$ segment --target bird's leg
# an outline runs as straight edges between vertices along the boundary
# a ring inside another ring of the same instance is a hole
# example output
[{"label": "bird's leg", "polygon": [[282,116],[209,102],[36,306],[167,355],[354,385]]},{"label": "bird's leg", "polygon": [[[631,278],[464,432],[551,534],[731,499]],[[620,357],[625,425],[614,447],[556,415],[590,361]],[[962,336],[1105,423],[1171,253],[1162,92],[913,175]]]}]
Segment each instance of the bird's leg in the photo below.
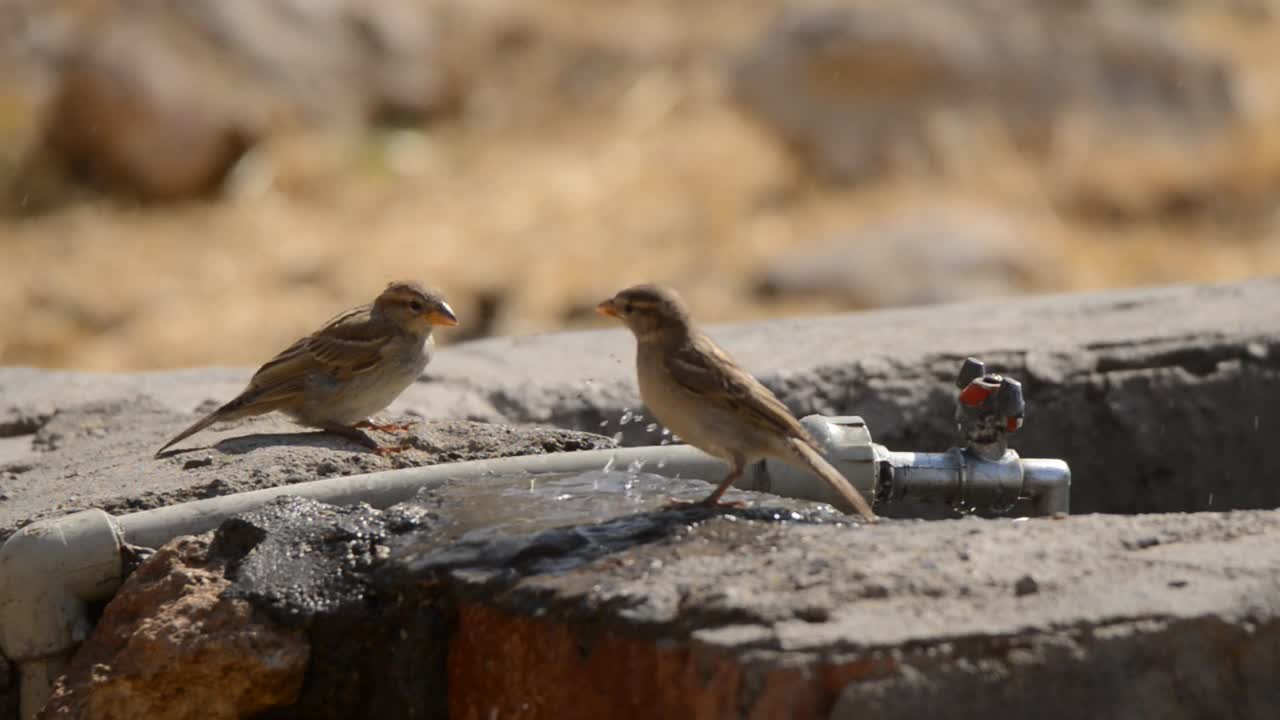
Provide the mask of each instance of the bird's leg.
[{"label": "bird's leg", "polygon": [[363,446],[380,452],[382,449],[376,441],[365,433],[353,426],[331,423],[320,427],[323,431],[343,437]]},{"label": "bird's leg", "polygon": [[370,419],[365,419],[355,424],[355,428],[365,428],[390,433],[405,431],[416,425],[418,421],[412,421],[404,423],[377,423]]},{"label": "bird's leg", "polygon": [[711,508],[724,507],[744,507],[746,503],[739,501],[723,502],[719,500],[735,482],[742,477],[745,470],[746,460],[740,455],[736,454],[732,457],[730,470],[713,492],[701,501],[683,501],[668,497],[668,507],[678,507],[699,506]]}]

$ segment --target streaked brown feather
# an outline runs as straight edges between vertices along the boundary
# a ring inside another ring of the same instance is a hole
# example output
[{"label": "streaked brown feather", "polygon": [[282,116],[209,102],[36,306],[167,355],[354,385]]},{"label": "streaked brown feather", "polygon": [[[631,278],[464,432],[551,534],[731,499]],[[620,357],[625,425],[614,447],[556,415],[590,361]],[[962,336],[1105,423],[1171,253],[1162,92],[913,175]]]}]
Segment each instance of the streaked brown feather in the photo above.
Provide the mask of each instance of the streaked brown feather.
[{"label": "streaked brown feather", "polygon": [[[300,339],[261,366],[238,396],[204,417],[165,444],[158,453],[216,422],[240,419],[279,410],[295,416],[300,421],[325,428],[325,413],[333,408],[306,411],[308,404],[339,402],[342,389],[358,376],[367,376],[355,384],[359,395],[345,398],[348,405],[337,412],[365,414],[362,404],[350,405],[352,399],[381,404],[403,388],[402,380],[413,381],[404,372],[418,373],[430,358],[423,346],[429,340],[434,316],[442,314],[455,325],[457,320],[439,293],[412,282],[391,282],[373,303],[348,310],[327,321],[317,332]],[[391,373],[369,374],[386,367],[391,357]]]},{"label": "streaked brown feather", "polygon": [[244,395],[265,394],[293,380],[305,377],[310,371],[321,369],[331,372],[337,379],[346,379],[374,368],[380,360],[383,350],[391,341],[393,335],[383,323],[373,322],[371,315],[372,305],[365,305],[346,312],[332,319],[312,335],[300,339],[266,363],[254,374]]},{"label": "streaked brown feather", "polygon": [[724,351],[707,336],[699,332],[693,332],[687,342],[681,342],[662,356],[668,373],[684,390],[706,402],[718,404],[733,410],[742,417],[764,427],[814,444],[814,440],[785,405],[770,390],[742,368]]}]

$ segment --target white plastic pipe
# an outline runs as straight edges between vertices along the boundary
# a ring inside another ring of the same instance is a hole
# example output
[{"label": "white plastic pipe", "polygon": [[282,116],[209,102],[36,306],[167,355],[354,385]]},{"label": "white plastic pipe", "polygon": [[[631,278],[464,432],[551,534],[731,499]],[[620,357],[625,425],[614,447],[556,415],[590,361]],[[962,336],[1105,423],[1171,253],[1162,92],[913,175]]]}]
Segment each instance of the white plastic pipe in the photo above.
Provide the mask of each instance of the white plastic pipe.
[{"label": "white plastic pipe", "polygon": [[26,526],[10,537],[0,550],[0,646],[8,658],[17,663],[21,677],[20,706],[24,718],[33,718],[48,698],[52,683],[60,673],[71,650],[86,638],[92,629],[87,610],[90,603],[110,598],[122,579],[122,537],[110,514],[96,509]]}]

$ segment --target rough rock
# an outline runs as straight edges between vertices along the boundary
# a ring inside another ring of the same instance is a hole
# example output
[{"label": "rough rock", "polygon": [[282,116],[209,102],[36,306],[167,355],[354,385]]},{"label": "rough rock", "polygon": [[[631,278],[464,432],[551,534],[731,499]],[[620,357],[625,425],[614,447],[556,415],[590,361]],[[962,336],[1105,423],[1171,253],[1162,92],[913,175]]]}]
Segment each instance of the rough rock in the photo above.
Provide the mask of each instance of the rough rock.
[{"label": "rough rock", "polygon": [[213,553],[228,560],[228,577],[235,581],[227,596],[250,602],[283,626],[305,631],[313,646],[305,682],[306,691],[292,707],[280,708],[264,717],[336,718],[386,715],[395,703],[402,702],[392,716],[439,717],[445,688],[440,684],[444,651],[440,643],[423,639],[436,637],[443,630],[431,595],[399,598],[381,594],[371,587],[370,571],[385,562],[390,539],[433,519],[423,511],[398,507],[382,512],[363,505],[338,508],[295,498],[286,498],[224,524],[215,534]]},{"label": "rough rock", "polygon": [[[13,181],[13,210],[39,210],[63,200],[65,180],[76,179],[127,197],[160,201],[192,197],[218,191],[237,160],[269,131],[303,127],[347,127],[388,120],[420,119],[456,106],[460,89],[453,57],[474,13],[466,4],[439,2],[222,3],[202,2],[171,3],[146,0],[139,2],[96,4],[71,11],[32,6],[17,14],[29,27],[52,26],[50,47],[28,48],[28,54],[60,68],[43,132]],[[484,11],[495,16],[497,3],[487,3]]]},{"label": "rough rock", "polygon": [[854,526],[824,507],[735,491],[748,507],[724,512],[658,509],[668,495],[699,490],[692,482],[597,472],[589,484],[556,479],[536,488],[506,477],[436,486],[385,512],[285,498],[222,525],[212,542],[231,582],[223,597],[244,599],[279,625],[306,632],[313,658],[297,704],[272,710],[263,717],[621,717],[864,717],[917,717],[943,705],[956,718],[988,717],[996,707],[1011,717],[1129,717],[1140,707],[1170,718],[1274,716],[1280,705],[1271,680],[1280,669],[1280,513],[1269,511],[1025,520],[890,521],[874,527]]},{"label": "rough rock", "polygon": [[210,58],[206,41],[180,24],[137,11],[124,13],[87,34],[85,43],[67,60],[41,145],[34,150],[14,186],[22,192],[23,209],[31,210],[56,201],[57,183],[68,178],[140,199],[158,201],[202,196],[215,193],[234,164],[262,136],[266,121],[252,87],[227,66]]},{"label": "rough rock", "polygon": [[208,537],[178,538],[161,549],[126,581],[103,613],[91,637],[80,646],[41,717],[95,719],[151,718],[180,720],[241,718],[255,715],[273,707],[295,703],[308,665],[309,645],[303,633],[274,624],[248,602],[222,593],[230,584],[219,561],[208,556]]},{"label": "rough rock", "polygon": [[840,235],[821,247],[785,256],[765,270],[757,282],[757,291],[768,296],[822,296],[837,299],[852,307],[894,307],[959,301],[974,297],[995,298],[1016,295],[1051,284],[1053,263],[1026,236],[1027,231],[1012,217],[981,208],[950,205],[917,208],[893,215],[865,227]]},{"label": "rough rock", "polygon": [[[794,3],[742,60],[734,77],[734,92],[743,107],[776,133],[822,176],[841,182],[854,182],[901,170],[943,168],[994,130],[1039,155],[1086,152],[1090,145],[1101,155],[1141,147],[1147,158],[1177,154],[1188,162],[1247,112],[1241,88],[1249,79],[1225,57],[1206,46],[1179,21],[1189,12],[1182,4],[929,1],[905,5],[859,0],[852,2]],[[1226,23],[1236,18],[1237,9],[1218,8]]]}]

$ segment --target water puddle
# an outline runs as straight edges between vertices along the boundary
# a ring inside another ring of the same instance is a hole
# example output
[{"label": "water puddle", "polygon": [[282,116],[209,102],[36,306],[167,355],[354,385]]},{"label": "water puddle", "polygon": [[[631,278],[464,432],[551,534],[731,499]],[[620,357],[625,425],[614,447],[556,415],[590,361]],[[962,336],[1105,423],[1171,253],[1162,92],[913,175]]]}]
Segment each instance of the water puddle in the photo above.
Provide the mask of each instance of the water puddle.
[{"label": "water puddle", "polygon": [[423,489],[411,504],[430,511],[435,519],[422,530],[414,533],[394,554],[418,569],[465,566],[549,571],[569,568],[622,546],[656,540],[689,525],[722,514],[749,519],[788,522],[840,521],[844,516],[828,506],[776,496],[731,490],[724,499],[746,503],[742,508],[712,511],[704,508],[667,509],[671,498],[693,502],[706,496],[713,487],[694,479],[669,478],[650,473],[605,469],[585,473],[512,476],[508,475],[449,482]]}]

